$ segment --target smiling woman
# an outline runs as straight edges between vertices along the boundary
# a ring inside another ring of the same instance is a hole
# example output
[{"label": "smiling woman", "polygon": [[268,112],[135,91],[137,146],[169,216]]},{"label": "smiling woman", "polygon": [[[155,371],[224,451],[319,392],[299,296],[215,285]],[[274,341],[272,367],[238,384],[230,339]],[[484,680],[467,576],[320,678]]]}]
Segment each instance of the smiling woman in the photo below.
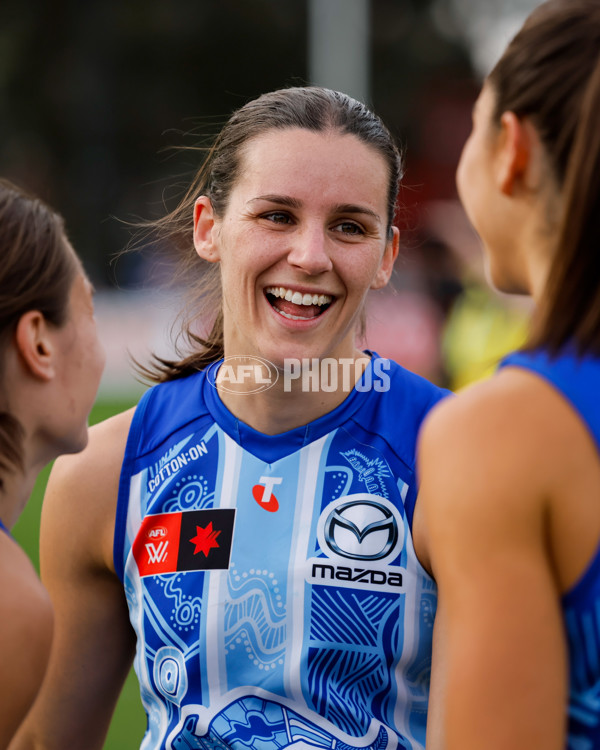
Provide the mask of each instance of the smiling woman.
[{"label": "smiling woman", "polygon": [[[188,320],[189,354],[179,361],[154,361],[155,382],[136,409],[98,425],[82,460],[58,462],[50,480],[42,532],[42,565],[57,611],[56,640],[48,680],[16,747],[72,748],[100,748],[119,688],[133,656],[149,721],[143,748],[258,745],[265,750],[306,742],[319,747],[376,748],[400,745],[415,750],[424,748],[435,585],[419,562],[416,505],[415,441],[423,416],[446,392],[355,344],[366,295],[388,282],[398,250],[398,230],[392,225],[401,172],[401,158],[385,126],[364,105],[338,92],[317,88],[295,88],[268,93],[233,113],[178,209],[157,224],[160,235],[179,240],[187,276],[198,279],[202,293]],[[190,333],[194,317],[206,310],[206,284],[212,285],[215,324],[205,340]],[[63,521],[76,511],[83,520],[76,533],[64,541]]]},{"label": "smiling woman", "polygon": [[[383,156],[353,134],[292,129],[272,130],[253,139],[243,152],[240,178],[231,192],[224,216],[216,215],[208,195],[196,199],[194,238],[197,253],[206,261],[219,263],[223,290],[224,356],[262,356],[282,369],[288,359],[336,358],[366,359],[356,347],[356,334],[367,291],[387,284],[398,249],[398,230],[387,223],[388,166]],[[289,430],[323,414],[323,398],[304,397],[299,389],[297,399],[302,411],[277,409],[270,414],[267,403],[252,415],[255,405],[246,401],[222,399],[246,422],[269,434]],[[349,394],[342,389],[327,396],[327,412],[337,405]]]}]

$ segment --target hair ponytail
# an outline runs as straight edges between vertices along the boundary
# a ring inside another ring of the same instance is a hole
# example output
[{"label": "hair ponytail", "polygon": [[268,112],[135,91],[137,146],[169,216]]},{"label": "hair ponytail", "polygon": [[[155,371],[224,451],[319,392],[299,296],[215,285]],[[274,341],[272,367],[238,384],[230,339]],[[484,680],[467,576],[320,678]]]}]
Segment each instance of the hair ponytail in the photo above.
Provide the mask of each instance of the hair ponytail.
[{"label": "hair ponytail", "polygon": [[23,468],[22,455],[22,444],[24,436],[24,432],[20,423],[14,416],[7,412],[0,412],[0,491],[4,486],[4,481],[2,475],[7,472]]},{"label": "hair ponytail", "polygon": [[588,352],[600,355],[600,54],[598,54],[594,71],[591,75],[583,98],[576,131],[563,188],[564,209],[557,253],[549,275],[545,292],[530,345],[544,344],[553,354],[572,340],[580,354]]}]

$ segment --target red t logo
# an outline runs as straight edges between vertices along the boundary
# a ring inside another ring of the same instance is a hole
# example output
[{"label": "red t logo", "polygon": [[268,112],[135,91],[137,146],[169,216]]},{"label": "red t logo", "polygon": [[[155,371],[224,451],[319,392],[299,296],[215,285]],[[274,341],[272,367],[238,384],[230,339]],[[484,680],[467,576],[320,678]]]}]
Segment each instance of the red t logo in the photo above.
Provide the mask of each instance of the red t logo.
[{"label": "red t logo", "polygon": [[279,508],[279,503],[272,491],[274,486],[282,483],[282,477],[266,477],[262,476],[259,481],[263,484],[258,484],[253,486],[252,491],[253,497],[260,506],[269,512],[276,512]]}]

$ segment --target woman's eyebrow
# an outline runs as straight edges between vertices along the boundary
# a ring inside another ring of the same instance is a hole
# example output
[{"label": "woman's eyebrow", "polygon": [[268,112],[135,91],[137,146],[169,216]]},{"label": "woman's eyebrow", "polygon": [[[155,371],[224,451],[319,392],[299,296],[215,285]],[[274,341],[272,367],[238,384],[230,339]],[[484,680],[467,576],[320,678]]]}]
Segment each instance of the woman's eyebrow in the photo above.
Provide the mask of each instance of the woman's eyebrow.
[{"label": "woman's eyebrow", "polygon": [[265,201],[292,208],[301,208],[303,203],[299,200],[289,196],[274,194],[268,194],[256,197],[249,200],[248,203],[252,203],[256,201]]},{"label": "woman's eyebrow", "polygon": [[334,207],[334,213],[340,213],[363,214],[369,216],[378,221],[382,220],[378,213],[368,207],[355,204],[340,204],[335,206]]},{"label": "woman's eyebrow", "polygon": [[[300,209],[303,205],[302,201],[289,196],[274,194],[268,194],[259,196],[248,201],[250,203],[257,201],[265,201],[292,208]],[[378,221],[382,220],[378,213],[367,207],[356,204],[347,203],[333,205],[332,210],[333,213],[346,213],[367,215]]]}]

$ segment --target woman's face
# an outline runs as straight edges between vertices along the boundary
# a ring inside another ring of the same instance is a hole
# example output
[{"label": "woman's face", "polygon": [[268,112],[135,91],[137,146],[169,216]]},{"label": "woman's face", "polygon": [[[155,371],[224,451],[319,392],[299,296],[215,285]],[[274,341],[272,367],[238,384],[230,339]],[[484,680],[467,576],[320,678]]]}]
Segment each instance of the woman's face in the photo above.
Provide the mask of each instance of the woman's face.
[{"label": "woman's face", "polygon": [[472,131],[464,146],[457,171],[456,181],[461,202],[470,221],[481,239],[489,280],[499,290],[509,292],[523,292],[523,263],[516,250],[514,216],[515,203],[501,188],[501,175],[505,152],[506,134],[494,120],[495,94],[489,83],[485,83],[474,108]]},{"label": "woman's face", "polygon": [[50,428],[52,440],[56,442],[60,452],[74,452],[82,449],[87,443],[88,417],[94,402],[105,362],[105,354],[98,338],[94,313],[91,284],[82,272],[78,272],[72,285],[69,299],[67,319],[64,324],[53,331],[56,355],[55,399],[59,413],[53,418]]},{"label": "woman's face", "polygon": [[388,168],[383,156],[354,136],[337,132],[318,133],[301,129],[272,130],[246,144],[241,161],[240,177],[232,191],[224,216],[216,220],[213,233],[214,254],[210,259],[221,263],[224,314],[225,356],[259,355],[280,366],[286,358],[354,357],[356,328],[367,291],[387,284],[398,249],[397,229],[392,240],[387,237],[387,216]]}]

